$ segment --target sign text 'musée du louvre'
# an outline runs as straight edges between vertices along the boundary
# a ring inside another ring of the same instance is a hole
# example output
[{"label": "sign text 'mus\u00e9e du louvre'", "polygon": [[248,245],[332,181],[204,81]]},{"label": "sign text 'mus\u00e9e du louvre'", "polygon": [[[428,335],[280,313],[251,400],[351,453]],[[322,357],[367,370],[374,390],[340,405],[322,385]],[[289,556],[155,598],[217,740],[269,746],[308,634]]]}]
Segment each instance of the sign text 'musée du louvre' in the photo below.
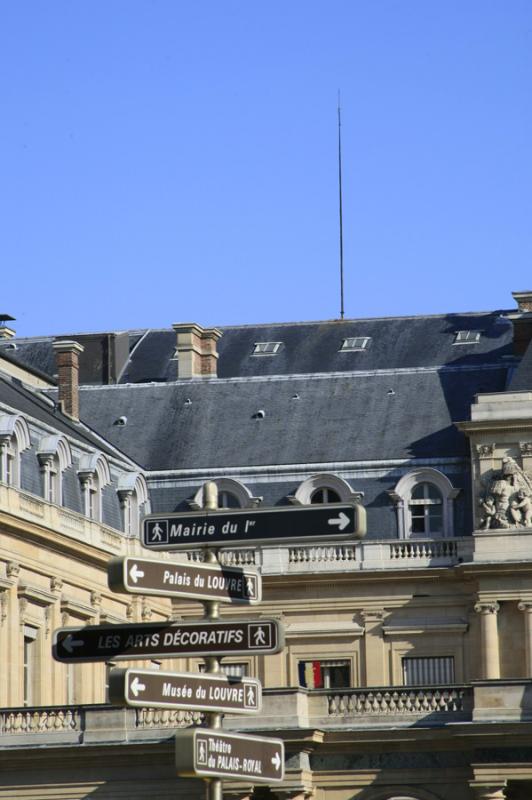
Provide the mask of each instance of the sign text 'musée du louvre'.
[{"label": "sign text 'mus\u00e9e du louvre'", "polygon": [[280,652],[284,645],[283,626],[275,619],[261,619],[255,620],[224,621],[170,622],[118,624],[60,628],[54,632],[52,649],[53,657],[58,661],[65,663],[94,662],[113,660],[142,660],[146,658],[171,658],[201,656],[247,655],[251,653],[266,655]]},{"label": "sign text 'mus\u00e9e du louvre'", "polygon": [[150,515],[144,518],[142,534],[144,547],[155,550],[172,550],[196,548],[203,546],[226,546],[237,542],[249,544],[264,542],[272,543],[302,539],[344,538],[361,537],[365,534],[365,510],[358,505],[337,503],[260,509],[205,510],[175,515]]},{"label": "sign text 'mus\u00e9e du louvre'", "polygon": [[262,600],[261,577],[254,569],[228,567],[220,565],[207,565],[128,557],[110,560],[107,567],[109,587],[114,591],[136,594],[144,594],[175,597],[194,600],[215,600],[226,603],[245,605],[256,605]]},{"label": "sign text 'mus\u00e9e du louvre'", "polygon": [[157,670],[113,669],[110,674],[109,685],[109,698],[112,703],[134,707],[149,707],[224,713],[253,714],[259,712],[262,706],[262,687],[257,679],[245,677],[231,677],[221,673],[211,674],[165,672]]},{"label": "sign text 'mus\u00e9e du louvre'", "polygon": [[176,731],[175,737],[176,747],[176,767],[178,776],[213,778],[227,778],[239,780],[249,780],[253,783],[272,783],[282,781],[284,777],[284,743],[281,739],[266,738],[243,734],[234,734],[212,729],[196,728]]}]

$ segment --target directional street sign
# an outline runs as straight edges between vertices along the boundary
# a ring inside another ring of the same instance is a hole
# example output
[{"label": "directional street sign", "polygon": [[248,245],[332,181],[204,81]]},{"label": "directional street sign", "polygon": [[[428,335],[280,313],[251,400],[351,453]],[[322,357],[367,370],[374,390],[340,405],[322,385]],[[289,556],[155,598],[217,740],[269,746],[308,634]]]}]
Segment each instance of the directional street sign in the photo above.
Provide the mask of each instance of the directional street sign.
[{"label": "directional street sign", "polygon": [[248,780],[254,783],[270,783],[282,781],[284,777],[284,744],[282,740],[222,732],[214,729],[195,728],[177,731],[175,735],[176,745],[176,767],[178,775],[187,777],[226,778],[241,780]]},{"label": "directional street sign", "polygon": [[130,669],[117,669],[110,672],[109,693],[110,701],[115,704],[136,707],[150,707],[227,713],[254,714],[261,710],[262,695],[260,682],[252,678],[231,678],[222,673],[218,674],[201,674],[166,672]]},{"label": "directional street sign", "polygon": [[175,622],[166,622],[60,628],[54,632],[52,652],[55,659],[64,663],[92,662],[114,660],[143,660],[147,658],[169,658],[201,656],[247,655],[251,653],[262,655],[277,653],[284,647],[283,627],[277,620],[267,619],[259,620]]},{"label": "directional street sign", "polygon": [[112,591],[137,594],[167,596],[195,600],[215,600],[232,604],[251,605],[260,603],[262,598],[261,579],[258,573],[251,569],[231,568],[218,565],[203,565],[127,557],[120,559],[113,559],[108,564],[108,584]]},{"label": "directional street sign", "polygon": [[299,506],[275,508],[203,511],[172,515],[149,515],[143,519],[143,546],[153,550],[176,550],[206,546],[226,546],[236,543],[255,544],[261,542],[273,543],[301,539],[347,538],[362,537],[365,533],[365,508],[352,504],[318,504],[311,506]]}]

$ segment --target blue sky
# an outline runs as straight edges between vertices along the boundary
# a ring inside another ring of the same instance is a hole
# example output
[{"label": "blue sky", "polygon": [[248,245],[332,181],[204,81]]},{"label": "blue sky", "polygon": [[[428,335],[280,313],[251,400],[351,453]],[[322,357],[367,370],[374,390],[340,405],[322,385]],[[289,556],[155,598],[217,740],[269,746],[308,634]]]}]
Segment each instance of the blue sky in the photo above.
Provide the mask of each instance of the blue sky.
[{"label": "blue sky", "polygon": [[0,5],[0,220],[1,308],[16,317],[18,335],[168,326],[177,321],[195,321],[204,325],[338,318],[339,312],[337,145],[336,113],[337,89],[341,89],[343,146],[345,305],[347,317],[383,316],[514,307],[510,291],[532,289],[532,3],[528,0],[353,0],[349,1],[167,0],[4,0]]}]

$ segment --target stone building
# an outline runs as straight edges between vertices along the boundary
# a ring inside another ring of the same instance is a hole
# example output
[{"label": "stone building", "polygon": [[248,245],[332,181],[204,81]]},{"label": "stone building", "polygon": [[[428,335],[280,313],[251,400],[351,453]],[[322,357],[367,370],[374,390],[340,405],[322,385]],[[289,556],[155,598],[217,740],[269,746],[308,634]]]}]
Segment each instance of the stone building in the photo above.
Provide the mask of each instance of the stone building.
[{"label": "stone building", "polygon": [[[220,556],[225,564],[254,565],[262,572],[264,599],[259,608],[225,607],[223,618],[274,616],[283,622],[287,646],[279,655],[223,659],[225,671],[258,677],[265,686],[263,712],[256,717],[225,716],[224,728],[279,735],[287,745],[286,779],[272,790],[224,782],[224,797],[239,800],[471,800],[523,800],[532,796],[532,292],[515,292],[517,308],[492,312],[204,329],[198,324],[179,324],[170,329],[21,339],[4,330],[0,346],[0,639],[1,749],[0,798],[198,798],[205,795],[201,782],[174,777],[172,729],[202,722],[198,714],[114,708],[105,703],[108,664],[60,665],[50,659],[50,635],[55,627],[86,622],[194,618],[202,614],[200,604],[112,594],[104,573],[110,556],[140,554],[139,520],[144,513],[201,509],[205,481],[216,482],[220,507],[272,507],[341,501],[361,504],[367,513],[367,536],[362,540],[223,547]],[[202,659],[181,659],[164,665],[198,672]],[[194,551],[171,559],[202,558]]]}]

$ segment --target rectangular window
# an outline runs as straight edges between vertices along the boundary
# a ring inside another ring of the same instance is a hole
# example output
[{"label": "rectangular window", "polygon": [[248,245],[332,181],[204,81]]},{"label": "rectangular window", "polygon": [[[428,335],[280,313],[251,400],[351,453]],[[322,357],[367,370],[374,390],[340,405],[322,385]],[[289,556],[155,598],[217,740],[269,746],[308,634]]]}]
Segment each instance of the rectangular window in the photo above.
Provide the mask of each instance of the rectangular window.
[{"label": "rectangular window", "polygon": [[465,330],[456,332],[455,337],[453,344],[468,344],[479,343],[481,334],[480,331]]},{"label": "rectangular window", "polygon": [[24,625],[23,634],[23,706],[34,706],[34,694],[35,678],[37,671],[36,659],[37,655],[37,629]]},{"label": "rectangular window", "polygon": [[283,342],[256,342],[254,345],[254,349],[251,355],[273,355],[277,354]]},{"label": "rectangular window", "polygon": [[311,661],[301,661],[298,663],[299,681],[300,685],[307,688],[312,689],[346,688],[350,686],[350,664],[348,660],[313,660]]},{"label": "rectangular window", "polygon": [[443,656],[441,657],[404,657],[402,660],[403,686],[452,684],[455,682],[454,659],[452,656]]},{"label": "rectangular window", "polygon": [[353,351],[357,351],[366,350],[371,340],[371,337],[351,337],[343,340],[340,350],[340,352]]}]

